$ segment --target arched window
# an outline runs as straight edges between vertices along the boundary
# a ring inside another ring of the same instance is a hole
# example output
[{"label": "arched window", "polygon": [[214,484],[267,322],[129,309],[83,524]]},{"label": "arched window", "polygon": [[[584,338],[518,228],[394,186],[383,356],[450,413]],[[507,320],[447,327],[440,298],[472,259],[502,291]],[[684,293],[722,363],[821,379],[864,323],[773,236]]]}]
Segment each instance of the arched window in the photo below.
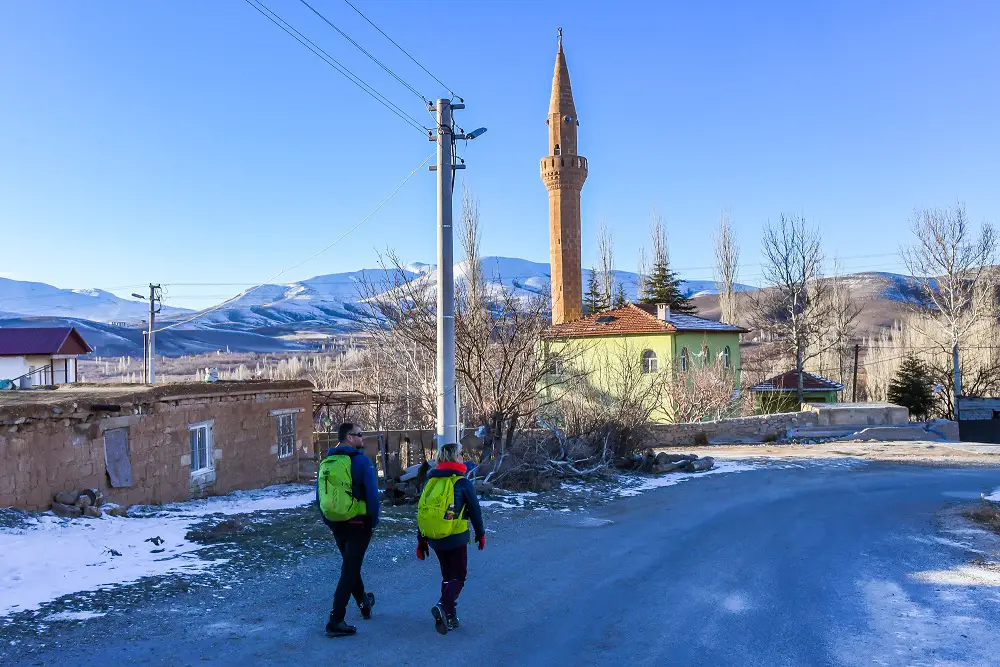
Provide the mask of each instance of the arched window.
[{"label": "arched window", "polygon": [[651,350],[647,350],[642,353],[641,357],[642,373],[645,374],[656,373],[658,369],[657,355]]},{"label": "arched window", "polygon": [[561,154],[560,150],[560,146],[559,144],[555,144],[554,151],[554,155],[559,155]]},{"label": "arched window", "polygon": [[683,347],[680,353],[680,370],[685,373],[688,369],[689,363],[689,353],[687,347]]},{"label": "arched window", "polygon": [[726,346],[723,351],[723,364],[725,369],[730,369],[730,350],[729,346]]},{"label": "arched window", "polygon": [[701,355],[702,359],[702,365],[708,365],[711,360],[709,347],[705,342],[702,347]]}]

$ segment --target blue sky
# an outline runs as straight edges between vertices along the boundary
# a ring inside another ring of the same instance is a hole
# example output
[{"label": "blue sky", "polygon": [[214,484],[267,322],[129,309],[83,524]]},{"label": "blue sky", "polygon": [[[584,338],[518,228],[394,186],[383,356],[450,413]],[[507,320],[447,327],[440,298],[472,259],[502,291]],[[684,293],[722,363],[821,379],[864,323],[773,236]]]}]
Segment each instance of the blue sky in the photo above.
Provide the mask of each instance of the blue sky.
[{"label": "blue sky", "polygon": [[[600,221],[614,232],[617,268],[635,270],[639,246],[648,246],[648,214],[655,207],[667,221],[673,262],[685,278],[710,278],[712,228],[728,207],[743,246],[743,282],[756,282],[760,225],[784,211],[803,214],[821,226],[827,254],[849,270],[901,269],[892,253],[908,239],[907,220],[913,208],[965,202],[973,220],[1000,221],[1000,47],[995,37],[1000,5],[990,2],[632,2],[358,2],[357,6],[467,101],[458,119],[466,129],[487,126],[490,132],[461,151],[469,167],[460,176],[481,200],[485,253],[548,261],[547,198],[537,166],[547,147],[545,122],[558,27],[562,25],[581,127],[580,152],[589,158],[590,176],[583,193],[584,264],[594,262]],[[305,258],[357,223],[433,150],[432,145],[240,0],[0,2],[0,275],[70,287],[113,287],[122,294],[149,280],[168,284],[168,303],[202,308],[222,298]],[[374,266],[378,250],[392,247],[408,261],[435,261],[434,175],[422,170],[370,221],[329,252],[282,277],[289,280]],[[420,121],[430,120],[419,99],[385,74],[296,0],[265,0],[269,6]],[[315,0],[315,6],[429,98],[446,93],[340,0]]]}]

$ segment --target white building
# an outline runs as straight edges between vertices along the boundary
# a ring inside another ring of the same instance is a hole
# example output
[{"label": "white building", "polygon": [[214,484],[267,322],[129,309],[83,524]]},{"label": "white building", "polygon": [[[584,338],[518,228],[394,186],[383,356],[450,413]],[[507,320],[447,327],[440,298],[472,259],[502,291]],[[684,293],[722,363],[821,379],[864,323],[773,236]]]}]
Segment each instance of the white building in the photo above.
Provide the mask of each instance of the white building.
[{"label": "white building", "polygon": [[6,380],[14,381],[18,388],[73,383],[77,381],[77,364],[79,355],[91,353],[92,349],[74,328],[32,328],[6,327],[0,329],[0,389]]}]

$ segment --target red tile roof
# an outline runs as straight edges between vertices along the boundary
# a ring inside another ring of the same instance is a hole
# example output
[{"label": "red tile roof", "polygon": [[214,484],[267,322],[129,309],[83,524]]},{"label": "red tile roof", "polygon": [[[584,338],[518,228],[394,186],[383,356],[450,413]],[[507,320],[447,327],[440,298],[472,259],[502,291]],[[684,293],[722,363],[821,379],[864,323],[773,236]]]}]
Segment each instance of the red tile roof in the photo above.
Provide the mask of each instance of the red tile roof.
[{"label": "red tile roof", "polygon": [[93,350],[73,327],[54,328],[13,327],[0,328],[0,356],[44,355],[49,354],[87,354]]},{"label": "red tile roof", "polygon": [[[797,373],[793,369],[753,386],[752,391],[797,391]],[[803,372],[803,391],[839,391],[843,390],[843,385],[831,380],[808,372]]]},{"label": "red tile roof", "polygon": [[656,306],[629,304],[623,308],[592,314],[578,320],[563,323],[549,327],[543,335],[550,338],[639,334],[673,333],[685,331],[699,331],[745,333],[745,329],[719,322],[688,315],[670,314],[668,323],[658,319],[655,313]]}]

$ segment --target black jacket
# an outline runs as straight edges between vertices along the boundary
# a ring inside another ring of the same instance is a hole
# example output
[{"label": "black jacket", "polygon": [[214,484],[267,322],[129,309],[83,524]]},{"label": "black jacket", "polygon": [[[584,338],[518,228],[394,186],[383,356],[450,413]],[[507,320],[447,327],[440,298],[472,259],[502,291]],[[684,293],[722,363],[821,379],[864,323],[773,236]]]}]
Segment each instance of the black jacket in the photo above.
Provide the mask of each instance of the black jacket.
[{"label": "black jacket", "polygon": [[[486,535],[480,506],[473,482],[454,470],[436,468],[429,473],[428,477],[446,477],[454,475],[460,476],[455,485],[455,496],[456,512],[461,516],[469,521],[476,537]],[[470,542],[470,534],[468,530],[442,539],[432,539],[423,537],[418,528],[418,539],[427,541],[432,548],[439,551],[448,550],[460,547]]]}]

